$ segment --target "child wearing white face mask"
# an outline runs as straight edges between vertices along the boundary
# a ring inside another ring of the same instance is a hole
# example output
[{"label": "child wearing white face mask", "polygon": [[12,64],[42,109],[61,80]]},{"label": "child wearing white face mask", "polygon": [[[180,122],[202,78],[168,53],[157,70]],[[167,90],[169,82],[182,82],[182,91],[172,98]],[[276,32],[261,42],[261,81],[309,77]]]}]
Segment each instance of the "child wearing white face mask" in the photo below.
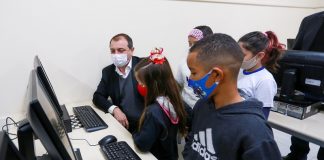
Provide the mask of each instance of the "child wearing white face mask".
[{"label": "child wearing white face mask", "polygon": [[242,68],[238,82],[238,88],[245,92],[247,97],[255,98],[262,102],[263,102],[263,111],[267,120],[271,107],[273,107],[274,96],[276,95],[277,91],[277,85],[271,73],[269,72],[275,72],[278,66],[277,62],[282,54],[285,47],[283,44],[279,43],[278,39],[274,32],[268,31],[264,33],[255,31],[257,32],[251,32],[245,35],[239,39],[239,44],[241,48],[244,55],[244,59],[241,68]]},{"label": "child wearing white face mask", "polygon": [[[190,74],[190,71],[187,65],[187,63],[186,59],[182,59],[184,60],[180,63],[176,77],[175,76],[176,80],[181,87],[181,95],[186,104],[187,104],[192,108],[193,108],[195,104],[199,99],[200,98],[196,96],[192,89],[192,88],[189,87],[188,84],[187,80]],[[212,29],[208,26],[202,25],[203,26],[198,26],[191,30],[188,35],[188,41],[189,47],[190,47],[196,43],[196,42],[209,35],[212,35],[213,33]]]}]

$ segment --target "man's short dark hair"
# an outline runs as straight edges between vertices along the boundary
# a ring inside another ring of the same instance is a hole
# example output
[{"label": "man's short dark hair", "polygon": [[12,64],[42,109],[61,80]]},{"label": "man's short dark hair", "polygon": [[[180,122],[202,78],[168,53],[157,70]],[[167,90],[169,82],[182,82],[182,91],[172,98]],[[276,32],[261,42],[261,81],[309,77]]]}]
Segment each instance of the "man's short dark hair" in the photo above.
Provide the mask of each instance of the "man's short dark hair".
[{"label": "man's short dark hair", "polygon": [[121,39],[122,38],[126,39],[128,43],[128,48],[131,49],[133,48],[133,42],[130,36],[124,33],[120,33],[116,35],[111,38],[110,43],[110,45],[112,41],[117,41]]},{"label": "man's short dark hair", "polygon": [[218,33],[211,35],[204,38],[194,44],[190,49],[190,53],[193,52],[197,52],[197,60],[203,65],[206,70],[210,70],[214,67],[217,66],[227,68],[231,70],[233,74],[237,76],[242,63],[244,57],[240,47],[236,41],[231,37],[229,35]]}]

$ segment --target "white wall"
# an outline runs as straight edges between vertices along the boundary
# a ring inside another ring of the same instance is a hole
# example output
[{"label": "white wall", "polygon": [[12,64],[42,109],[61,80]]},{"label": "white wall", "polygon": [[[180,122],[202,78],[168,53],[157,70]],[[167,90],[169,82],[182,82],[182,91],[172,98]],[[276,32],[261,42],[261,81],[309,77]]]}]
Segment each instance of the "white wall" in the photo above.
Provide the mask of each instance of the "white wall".
[{"label": "white wall", "polygon": [[207,2],[221,3],[234,4],[239,4],[252,5],[267,6],[280,7],[299,8],[304,8],[315,9],[320,7],[318,6],[323,6],[323,4],[322,0],[192,0],[190,1]]},{"label": "white wall", "polygon": [[[318,12],[320,12],[324,11],[324,7],[317,9]],[[324,2],[323,1],[323,3],[324,3]]]},{"label": "white wall", "polygon": [[293,7],[276,7],[257,5],[231,4],[187,1],[149,0],[120,0],[116,1],[108,0],[58,0],[54,1],[34,0],[25,1],[17,0],[0,0],[0,89],[0,99],[1,117],[10,113],[21,112],[25,110],[25,106],[23,105],[29,73],[32,68],[34,54],[39,55],[55,89],[57,95],[61,103],[66,103],[91,99],[92,95],[98,84],[101,76],[101,69],[111,63],[108,47],[109,39],[114,35],[121,32],[127,33],[133,38],[135,47],[135,54],[139,56],[147,56],[152,47],[160,46],[165,48],[165,52],[172,65],[174,71],[180,59],[186,58],[188,46],[187,41],[187,34],[193,27],[203,24],[211,26],[214,31],[226,33],[237,39],[245,33],[256,30],[264,31],[272,30],[277,33],[281,41],[285,43],[287,38],[294,38],[303,17],[317,11],[311,8]]}]

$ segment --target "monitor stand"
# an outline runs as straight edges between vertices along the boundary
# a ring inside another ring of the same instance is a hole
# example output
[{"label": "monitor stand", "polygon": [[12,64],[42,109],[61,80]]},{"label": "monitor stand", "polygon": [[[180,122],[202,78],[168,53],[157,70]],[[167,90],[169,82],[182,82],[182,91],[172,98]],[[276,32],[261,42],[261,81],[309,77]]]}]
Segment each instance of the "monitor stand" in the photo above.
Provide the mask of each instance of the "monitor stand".
[{"label": "monitor stand", "polygon": [[[27,160],[51,160],[50,156],[47,154],[45,154],[41,156],[37,156],[35,155],[34,142],[34,133],[27,119],[23,119],[19,124],[17,134],[18,141],[19,151],[25,158]],[[77,147],[74,151],[76,158],[76,160],[82,160],[82,158],[79,147],[78,149]]]},{"label": "monitor stand", "polygon": [[[75,148],[77,149],[74,149],[75,157],[76,155],[76,160],[82,160],[82,158],[81,153],[79,148]],[[47,154],[45,154],[41,156],[37,156],[36,159],[37,160],[52,160],[50,156]]]},{"label": "monitor stand", "polygon": [[296,75],[296,69],[288,69],[284,71],[283,74],[281,82],[280,99],[287,101],[288,100],[292,99],[295,93]]},{"label": "monitor stand", "polygon": [[27,160],[34,160],[36,156],[35,157],[34,142],[33,131],[27,119],[25,119],[20,122],[19,123],[17,134],[18,141],[19,151],[26,159]]},{"label": "monitor stand", "polygon": [[72,132],[72,129],[71,120],[65,105],[62,105],[60,106],[62,111],[63,111],[63,114],[61,118],[62,118],[66,132],[68,133]]},{"label": "monitor stand", "polygon": [[37,156],[36,159],[37,160],[51,160],[51,157],[47,154],[45,154],[41,156]]},{"label": "monitor stand", "polygon": [[75,155],[77,160],[82,160],[82,158],[81,153],[79,148],[75,148],[74,151]]}]

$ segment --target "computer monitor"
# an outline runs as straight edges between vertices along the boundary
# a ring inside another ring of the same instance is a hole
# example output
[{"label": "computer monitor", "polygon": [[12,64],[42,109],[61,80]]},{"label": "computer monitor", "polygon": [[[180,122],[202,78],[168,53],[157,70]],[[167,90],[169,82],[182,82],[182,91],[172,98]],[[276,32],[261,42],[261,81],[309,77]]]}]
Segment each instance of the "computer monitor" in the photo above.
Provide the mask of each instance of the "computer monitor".
[{"label": "computer monitor", "polygon": [[64,160],[75,160],[76,156],[74,152],[70,141],[67,133],[65,130],[63,123],[58,114],[54,109],[55,108],[53,103],[50,99],[46,92],[46,90],[40,79],[37,75],[34,69],[31,73],[31,80],[29,86],[31,97],[30,95],[29,105],[27,111],[27,119],[35,135],[39,138],[51,159]]},{"label": "computer monitor", "polygon": [[291,50],[287,50],[279,62],[280,67],[274,75],[279,88],[281,88],[280,92],[280,96],[279,100],[282,100],[288,102],[303,104],[308,105],[315,102],[323,101],[324,99],[324,52],[301,51]]},{"label": "computer monitor", "polygon": [[18,150],[16,146],[13,143],[9,137],[4,131],[0,131],[0,160],[23,160],[25,159]]},{"label": "computer monitor", "polygon": [[62,110],[56,95],[49,79],[41,62],[38,56],[35,56],[34,61],[34,68],[36,71],[39,77],[41,82],[46,90],[46,91],[49,95],[49,97],[58,113],[61,118],[63,115],[63,110]]},{"label": "computer monitor", "polygon": [[71,120],[66,108],[65,105],[60,105],[60,104],[55,93],[50,81],[40,60],[38,56],[35,56],[34,61],[34,69],[36,72],[48,95],[49,95],[49,99],[52,101],[54,109],[56,110],[62,120],[63,120],[65,128],[67,132],[71,132],[72,131]]}]

